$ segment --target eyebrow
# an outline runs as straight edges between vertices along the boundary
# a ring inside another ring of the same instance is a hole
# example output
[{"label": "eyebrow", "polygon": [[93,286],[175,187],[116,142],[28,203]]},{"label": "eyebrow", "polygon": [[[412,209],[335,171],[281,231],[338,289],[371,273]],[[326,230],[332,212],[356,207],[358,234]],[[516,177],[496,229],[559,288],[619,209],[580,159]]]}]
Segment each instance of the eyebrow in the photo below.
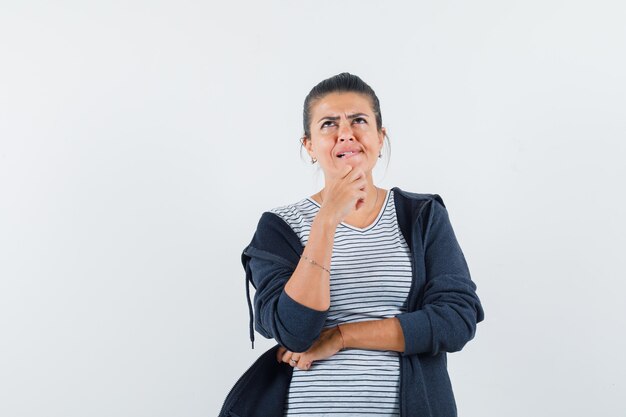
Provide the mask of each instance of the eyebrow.
[{"label": "eyebrow", "polygon": [[[354,113],[356,114],[348,115],[347,118],[349,119],[353,119],[359,117],[368,117],[368,115],[363,113]],[[340,117],[338,116],[333,117],[329,116],[326,116],[317,121],[319,122],[318,123],[322,121],[323,120],[329,120],[334,121],[339,120]]]}]

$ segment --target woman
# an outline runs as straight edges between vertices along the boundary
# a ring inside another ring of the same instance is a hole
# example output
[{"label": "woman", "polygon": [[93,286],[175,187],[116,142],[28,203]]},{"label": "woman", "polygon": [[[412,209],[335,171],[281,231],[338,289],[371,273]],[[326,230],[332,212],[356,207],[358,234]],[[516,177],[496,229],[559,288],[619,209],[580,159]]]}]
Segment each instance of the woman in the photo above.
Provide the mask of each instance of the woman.
[{"label": "woman", "polygon": [[386,133],[382,123],[379,101],[373,90],[357,76],[343,73],[323,81],[311,90],[304,103],[304,135],[301,142],[314,163],[318,164],[324,173],[325,187],[317,193],[296,203],[271,210],[263,214],[251,243],[244,251],[242,259],[248,278],[256,288],[254,304],[256,330],[264,336],[277,340],[276,358],[294,368],[286,392],[272,392],[280,402],[280,413],[266,415],[306,416],[456,416],[456,406],[446,367],[446,353],[460,350],[474,336],[477,323],[483,320],[484,314],[462,252],[457,242],[442,200],[438,195],[408,193],[397,188],[385,191],[374,184],[372,171],[380,157]]}]

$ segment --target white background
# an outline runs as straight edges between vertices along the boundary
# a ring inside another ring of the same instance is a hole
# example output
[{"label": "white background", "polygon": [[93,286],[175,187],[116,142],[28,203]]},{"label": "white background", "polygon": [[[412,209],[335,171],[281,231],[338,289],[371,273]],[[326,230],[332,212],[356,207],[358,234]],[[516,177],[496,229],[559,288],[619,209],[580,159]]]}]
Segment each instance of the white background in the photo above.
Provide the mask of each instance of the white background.
[{"label": "white background", "polygon": [[272,343],[257,335],[257,349],[250,350],[241,251],[250,240],[261,212],[315,193],[323,177],[299,155],[302,102],[315,83],[345,70],[360,76],[377,91],[392,144],[390,164],[376,171],[377,185],[442,195],[484,306],[486,318],[463,351],[449,355],[449,367],[460,416],[624,416],[626,384],[624,297],[626,109],[626,7],[622,1],[319,1],[261,1],[247,2],[167,1],[45,2],[0,0],[0,414],[4,417],[213,416],[236,378]]}]

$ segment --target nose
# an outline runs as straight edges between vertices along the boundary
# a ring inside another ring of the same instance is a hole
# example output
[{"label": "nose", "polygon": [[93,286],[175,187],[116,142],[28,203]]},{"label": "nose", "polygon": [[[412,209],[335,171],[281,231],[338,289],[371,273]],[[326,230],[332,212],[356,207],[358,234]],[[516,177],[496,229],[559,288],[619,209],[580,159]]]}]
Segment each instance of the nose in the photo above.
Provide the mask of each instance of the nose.
[{"label": "nose", "polygon": [[342,142],[347,140],[352,141],[354,140],[354,135],[349,121],[341,123],[340,124],[338,131],[338,140]]}]

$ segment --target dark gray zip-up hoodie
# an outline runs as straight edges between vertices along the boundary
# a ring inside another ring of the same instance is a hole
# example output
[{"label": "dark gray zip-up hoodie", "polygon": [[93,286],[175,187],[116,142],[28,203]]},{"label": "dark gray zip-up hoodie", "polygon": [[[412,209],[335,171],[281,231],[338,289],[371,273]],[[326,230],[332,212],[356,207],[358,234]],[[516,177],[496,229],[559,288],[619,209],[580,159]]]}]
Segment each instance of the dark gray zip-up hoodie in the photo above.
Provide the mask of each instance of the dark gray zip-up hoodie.
[{"label": "dark gray zip-up hoodie", "polygon": [[[406,301],[406,312],[398,315],[405,339],[405,351],[400,354],[400,411],[402,417],[452,417],[457,415],[454,397],[447,370],[446,353],[458,351],[474,337],[477,323],[484,319],[484,313],[462,251],[457,241],[443,201],[439,195],[408,193],[394,186],[394,199],[399,226],[412,253],[413,282]],[[254,342],[253,322],[258,332],[266,338],[273,338],[281,345],[294,352],[305,352],[320,335],[328,313],[311,309],[295,301],[284,292],[284,287],[298,263],[304,248],[295,232],[276,214],[267,212],[262,215],[251,243],[243,251],[242,262],[246,272],[246,282],[252,282],[255,288],[253,320],[248,284],[246,288],[251,317],[250,336]],[[266,394],[265,410],[255,410],[260,415],[282,417],[288,383],[284,382]],[[283,371],[283,378],[291,378],[290,371]],[[240,406],[245,410],[245,398],[240,398]]]}]

